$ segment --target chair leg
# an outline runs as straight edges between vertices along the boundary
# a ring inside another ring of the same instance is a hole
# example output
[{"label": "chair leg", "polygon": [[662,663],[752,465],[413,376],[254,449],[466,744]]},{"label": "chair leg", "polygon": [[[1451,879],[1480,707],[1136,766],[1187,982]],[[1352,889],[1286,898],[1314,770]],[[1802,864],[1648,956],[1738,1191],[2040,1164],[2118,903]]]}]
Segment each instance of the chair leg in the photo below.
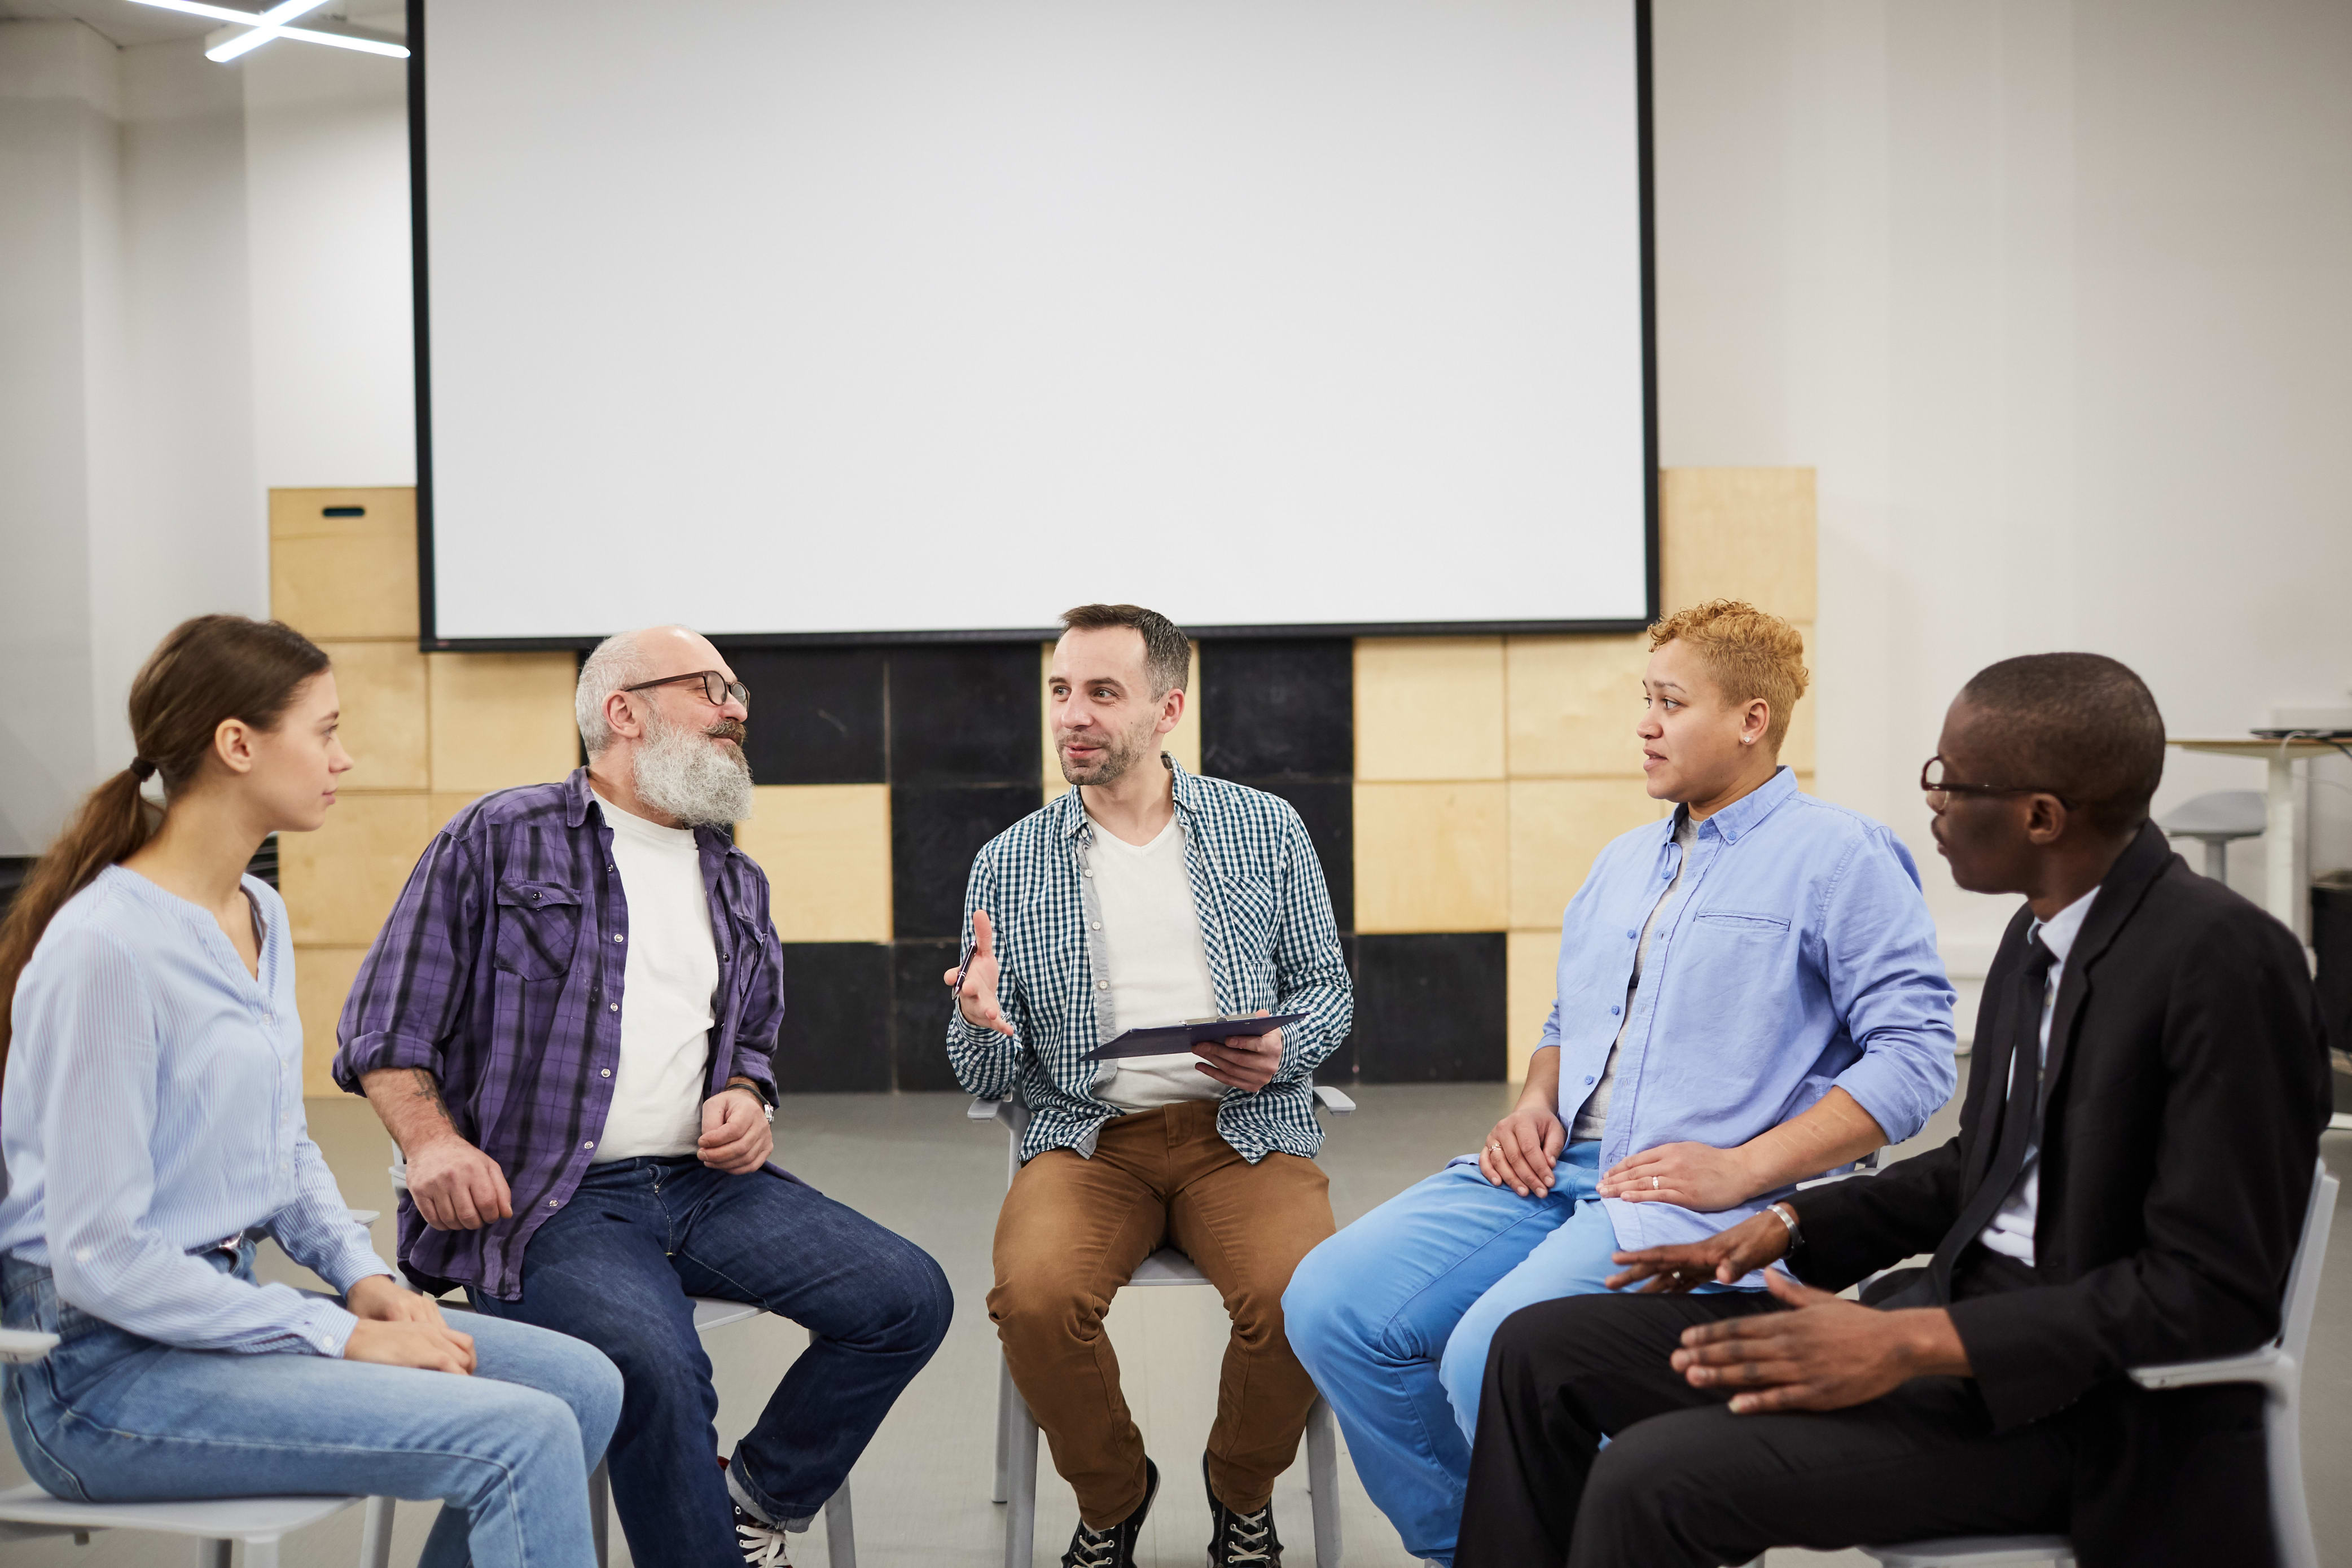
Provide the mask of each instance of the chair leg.
[{"label": "chair leg", "polygon": [[601,1460],[588,1479],[588,1501],[595,1568],[607,1568],[610,1520],[610,1495],[609,1474],[606,1465]]},{"label": "chair leg", "polygon": [[1318,1396],[1310,1410],[1306,1433],[1308,1464],[1308,1479],[1317,1568],[1339,1568],[1342,1552],[1339,1490],[1337,1479],[1337,1443],[1333,1415],[1327,1402]]},{"label": "chair leg", "polygon": [[824,1504],[829,1568],[856,1568],[854,1519],[850,1483],[845,1478],[838,1490]]},{"label": "chair leg", "polygon": [[361,1568],[389,1568],[395,1500],[387,1496],[369,1497],[364,1506],[362,1542],[361,1551]]},{"label": "chair leg", "polygon": [[2300,1449],[2299,1412],[2293,1392],[2266,1386],[2265,1419],[2270,1493],[2274,1533],[2282,1568],[2319,1568],[2320,1562],[2309,1515]]},{"label": "chair leg", "polygon": [[194,1544],[194,1559],[196,1568],[231,1568],[232,1553],[232,1542],[226,1539],[213,1540],[205,1539],[197,1541]]},{"label": "chair leg", "polygon": [[1008,1503],[1005,1525],[1005,1568],[1031,1568],[1034,1543],[1036,1479],[1039,1431],[1029,1407],[1015,1389],[1012,1396],[1006,1488]]},{"label": "chair leg", "polygon": [[1016,1397],[1011,1379],[1008,1363],[1000,1355],[999,1396],[997,1403],[992,1502],[1003,1503],[1008,1500],[1007,1484],[1008,1460],[1013,1434],[1013,1404]]}]

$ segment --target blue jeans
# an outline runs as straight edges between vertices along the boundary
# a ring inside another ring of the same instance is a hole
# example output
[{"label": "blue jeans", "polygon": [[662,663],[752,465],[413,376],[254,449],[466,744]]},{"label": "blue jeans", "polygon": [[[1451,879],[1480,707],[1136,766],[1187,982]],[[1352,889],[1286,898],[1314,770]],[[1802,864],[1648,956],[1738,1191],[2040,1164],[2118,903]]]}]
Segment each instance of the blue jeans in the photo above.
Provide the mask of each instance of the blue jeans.
[{"label": "blue jeans", "polygon": [[1602,1291],[1617,1240],[1603,1206],[1594,1198],[1600,1143],[1589,1140],[1564,1148],[1549,1196],[1527,1198],[1489,1183],[1467,1156],[1412,1187],[1322,1243],[1298,1265],[1283,1301],[1292,1346],[1338,1416],[1366,1489],[1415,1556],[1450,1564],[1456,1541],[1488,1343],[1505,1317],[1534,1302]]},{"label": "blue jeans", "polygon": [[[945,1275],[925,1251],[773,1166],[730,1176],[688,1157],[629,1159],[593,1167],[571,1199],[533,1234],[525,1250],[520,1301],[469,1291],[480,1312],[568,1333],[601,1349],[620,1368],[625,1395],[608,1455],[614,1506],[640,1568],[740,1563],[730,1499],[772,1524],[801,1530],[839,1487],[894,1401],[941,1343],[953,1307]],[[788,1371],[723,1473],[719,1468],[712,1370],[693,1325],[690,1296],[748,1301],[809,1328],[814,1340]]]},{"label": "blue jeans", "polygon": [[[41,1363],[8,1367],[5,1397],[10,1432],[29,1475],[52,1495],[80,1501],[110,1501],[289,1494],[383,1495],[446,1503],[427,1539],[419,1568],[577,1568],[593,1559],[585,1484],[621,1409],[622,1382],[607,1359],[579,1342],[518,1324],[467,1320],[454,1325],[474,1335],[478,1371],[470,1376],[295,1354],[247,1354],[176,1348],[135,1335],[58,1301],[48,1269],[10,1258],[0,1262],[6,1326],[60,1334],[61,1342]],[[250,1281],[253,1249],[249,1242],[236,1258],[215,1251],[215,1265]]]}]

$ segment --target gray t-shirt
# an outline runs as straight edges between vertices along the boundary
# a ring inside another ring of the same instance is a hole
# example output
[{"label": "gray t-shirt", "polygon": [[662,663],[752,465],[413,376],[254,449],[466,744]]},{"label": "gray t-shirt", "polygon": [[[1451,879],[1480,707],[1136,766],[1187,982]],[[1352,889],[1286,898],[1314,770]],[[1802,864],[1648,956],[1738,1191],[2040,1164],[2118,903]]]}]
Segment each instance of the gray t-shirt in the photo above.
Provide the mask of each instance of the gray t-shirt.
[{"label": "gray t-shirt", "polygon": [[1652,936],[1669,904],[1673,901],[1689,865],[1696,829],[1685,808],[1678,808],[1673,839],[1681,851],[1675,874],[1654,904],[1640,933],[1621,1025],[1597,1083],[1574,1119],[1570,1134],[1570,1142],[1595,1140],[1601,1136],[1613,1090],[1618,1051],[1633,1018],[1633,998],[1639,986]]}]

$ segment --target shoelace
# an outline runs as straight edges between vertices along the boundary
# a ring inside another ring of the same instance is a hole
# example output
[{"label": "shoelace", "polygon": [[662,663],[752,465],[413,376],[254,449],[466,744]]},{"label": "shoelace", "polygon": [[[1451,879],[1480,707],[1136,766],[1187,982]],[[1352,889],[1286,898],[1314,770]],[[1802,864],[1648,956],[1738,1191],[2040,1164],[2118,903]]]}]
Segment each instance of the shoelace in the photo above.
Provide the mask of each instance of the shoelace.
[{"label": "shoelace", "polygon": [[1097,1532],[1082,1528],[1074,1542],[1069,1561],[1076,1568],[1108,1568],[1116,1562],[1118,1541],[1118,1530]]},{"label": "shoelace", "polygon": [[1234,1513],[1229,1515],[1223,1560],[1224,1564],[1266,1563],[1271,1560],[1266,1546],[1270,1527],[1270,1503],[1267,1508],[1247,1515]]},{"label": "shoelace", "polygon": [[791,1568],[787,1559],[787,1536],[784,1531],[752,1522],[741,1522],[736,1527],[746,1568]]}]

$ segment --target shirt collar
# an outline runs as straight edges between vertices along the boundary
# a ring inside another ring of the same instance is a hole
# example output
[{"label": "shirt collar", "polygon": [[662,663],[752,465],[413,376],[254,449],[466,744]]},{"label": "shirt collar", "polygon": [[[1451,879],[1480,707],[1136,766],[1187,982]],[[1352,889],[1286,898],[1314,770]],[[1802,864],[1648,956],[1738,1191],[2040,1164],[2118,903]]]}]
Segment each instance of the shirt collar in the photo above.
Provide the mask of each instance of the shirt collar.
[{"label": "shirt collar", "polygon": [[2063,967],[2074,944],[2079,936],[2100,889],[2095,886],[2046,921],[2037,921],[2029,930],[2029,937],[2037,936],[2052,953],[2058,966]]},{"label": "shirt collar", "polygon": [[1782,764],[1762,786],[1706,819],[1700,827],[1713,826],[1726,843],[1735,843],[1798,790],[1795,775],[1791,768]]},{"label": "shirt collar", "polygon": [[[1085,810],[1078,787],[1073,785],[1052,803],[1064,812],[1058,830],[1065,838],[1083,838],[1090,834],[1091,821]],[[1170,754],[1162,752],[1160,758],[1171,776],[1171,788],[1174,805],[1180,816],[1190,817],[1200,804],[1195,798],[1199,788],[1192,776]]]}]

